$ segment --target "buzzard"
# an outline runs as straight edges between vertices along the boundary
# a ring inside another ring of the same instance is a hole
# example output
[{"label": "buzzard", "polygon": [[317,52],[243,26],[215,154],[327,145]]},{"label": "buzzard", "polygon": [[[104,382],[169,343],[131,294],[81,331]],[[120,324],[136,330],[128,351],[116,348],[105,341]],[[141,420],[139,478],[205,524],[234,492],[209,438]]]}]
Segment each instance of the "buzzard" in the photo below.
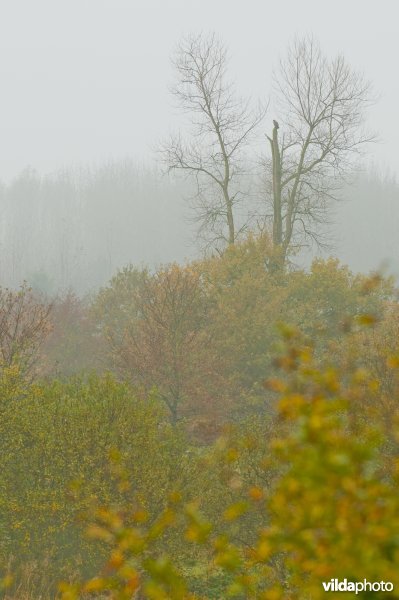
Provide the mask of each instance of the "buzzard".
[{"label": "buzzard", "polygon": [[276,129],[279,129],[279,125],[277,121],[275,120],[273,120],[273,124]]}]

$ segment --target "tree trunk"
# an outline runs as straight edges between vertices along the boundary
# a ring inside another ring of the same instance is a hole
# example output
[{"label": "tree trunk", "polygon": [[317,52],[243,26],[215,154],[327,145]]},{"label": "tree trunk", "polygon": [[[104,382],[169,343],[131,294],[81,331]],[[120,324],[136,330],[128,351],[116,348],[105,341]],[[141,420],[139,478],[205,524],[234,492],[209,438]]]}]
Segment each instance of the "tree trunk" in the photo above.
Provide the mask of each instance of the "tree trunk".
[{"label": "tree trunk", "polygon": [[235,234],[234,217],[233,213],[232,202],[229,196],[228,191],[224,189],[223,191],[226,208],[227,221],[228,227],[228,241],[229,245],[233,245],[235,242]]},{"label": "tree trunk", "polygon": [[281,186],[281,160],[278,136],[278,124],[275,122],[273,130],[273,136],[271,141],[272,149],[273,171],[273,244],[276,249],[281,246],[283,241],[282,236],[283,236],[282,227],[282,209]]},{"label": "tree trunk", "polygon": [[281,156],[278,135],[279,124],[275,121],[274,123],[272,138],[268,137],[271,146],[272,156],[272,184],[273,206],[273,256],[270,261],[269,266],[270,271],[274,272],[282,270],[285,262],[286,250],[284,247],[283,230],[282,200],[281,171]]}]

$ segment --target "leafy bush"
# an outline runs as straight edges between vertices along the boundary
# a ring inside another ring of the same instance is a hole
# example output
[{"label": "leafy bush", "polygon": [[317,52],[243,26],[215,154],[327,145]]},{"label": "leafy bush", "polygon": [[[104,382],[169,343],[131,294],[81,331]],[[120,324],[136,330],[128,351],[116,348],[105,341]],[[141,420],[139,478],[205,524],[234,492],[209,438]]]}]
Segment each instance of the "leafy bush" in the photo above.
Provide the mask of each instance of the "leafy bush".
[{"label": "leafy bush", "polygon": [[[99,575],[83,584],[61,585],[62,600],[77,599],[89,591],[108,591],[110,599],[128,599],[138,592],[144,598],[213,598],[215,579],[203,578],[202,586],[179,566],[172,554],[158,548],[154,542],[179,522],[184,522],[185,535],[180,543],[210,550],[209,566],[225,572],[225,577],[218,576],[218,597],[279,599],[288,598],[322,598],[325,593],[322,583],[334,578],[356,581],[384,581],[399,586],[399,511],[397,454],[392,461],[383,451],[384,431],[382,422],[370,424],[365,418],[353,418],[353,403],[360,412],[367,395],[378,387],[378,381],[362,369],[345,372],[335,369],[328,361],[318,367],[312,344],[302,339],[294,329],[285,328],[285,350],[276,360],[284,375],[267,381],[265,385],[279,396],[278,411],[280,426],[268,445],[269,455],[257,462],[257,472],[266,474],[278,468],[270,485],[249,485],[241,479],[247,459],[241,448],[246,447],[245,438],[227,441],[225,456],[237,483],[225,489],[236,489],[235,502],[229,505],[212,525],[198,510],[198,503],[185,504],[177,495],[170,496],[169,505],[158,522],[151,525],[137,518],[134,523],[129,522],[127,507],[96,506],[91,515],[89,534],[106,541],[109,547],[108,560]],[[240,536],[240,521],[254,514],[259,521],[252,543],[243,542]],[[399,363],[391,359],[385,368],[396,368]],[[386,598],[386,592],[375,592],[374,598]]]},{"label": "leafy bush", "polygon": [[[122,496],[114,493],[113,476],[108,467],[110,449],[118,447],[126,465],[127,474],[134,487],[133,500],[144,510],[149,511],[154,518],[163,510],[167,493],[178,482],[189,489],[189,481],[196,468],[190,461],[184,436],[167,423],[163,409],[156,398],[137,398],[127,384],[118,383],[111,376],[93,377],[86,382],[80,379],[31,387],[22,395],[18,395],[17,377],[11,372],[7,381],[3,381],[3,390],[8,390],[8,399],[2,402],[2,418],[0,422],[0,450],[2,458],[2,469],[0,473],[0,527],[3,533],[0,543],[0,551],[4,562],[10,556],[17,557],[18,563],[49,559],[53,572],[59,572],[62,567],[74,573],[84,563],[84,572],[89,573],[102,557],[101,548],[92,548],[81,538],[78,515],[87,508],[93,497],[102,502],[119,501]],[[80,490],[84,488],[84,495],[73,502],[71,494]]]}]

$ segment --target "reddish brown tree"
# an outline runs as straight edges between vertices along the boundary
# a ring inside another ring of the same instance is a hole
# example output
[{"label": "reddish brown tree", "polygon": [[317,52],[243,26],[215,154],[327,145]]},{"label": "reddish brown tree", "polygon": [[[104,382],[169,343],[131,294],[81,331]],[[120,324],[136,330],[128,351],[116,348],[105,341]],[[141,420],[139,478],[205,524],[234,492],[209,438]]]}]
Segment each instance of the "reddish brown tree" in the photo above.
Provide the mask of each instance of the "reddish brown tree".
[{"label": "reddish brown tree", "polygon": [[94,318],[86,299],[78,297],[73,291],[69,290],[54,300],[51,316],[51,332],[44,342],[43,349],[43,371],[45,375],[68,376],[84,371],[93,370],[100,367],[100,356],[102,348],[100,336],[96,335]]},{"label": "reddish brown tree", "polygon": [[192,417],[204,412],[213,413],[218,403],[216,401],[220,369],[220,362],[216,358],[212,336],[208,326],[211,308],[198,272],[191,268],[172,265],[152,275],[147,275],[136,292],[134,313],[126,326],[123,339],[112,349],[119,369],[134,382],[142,384],[147,390],[155,386],[160,397],[170,412],[171,419],[174,424],[182,417]]},{"label": "reddish brown tree", "polygon": [[51,328],[50,321],[50,315],[52,308],[52,304],[44,300],[39,299],[28,286],[24,283],[17,292],[6,288],[0,288],[0,368],[18,366],[21,375],[29,379],[33,379],[37,372],[37,365],[40,349]]}]

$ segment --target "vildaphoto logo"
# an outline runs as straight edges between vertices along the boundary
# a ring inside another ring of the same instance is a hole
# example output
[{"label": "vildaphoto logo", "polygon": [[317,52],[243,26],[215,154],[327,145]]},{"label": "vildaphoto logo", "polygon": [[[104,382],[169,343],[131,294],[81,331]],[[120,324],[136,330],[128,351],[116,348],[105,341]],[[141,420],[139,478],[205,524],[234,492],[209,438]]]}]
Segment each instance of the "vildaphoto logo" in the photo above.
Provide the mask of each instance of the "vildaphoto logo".
[{"label": "vildaphoto logo", "polygon": [[381,581],[379,582],[369,582],[365,579],[362,581],[353,582],[346,579],[341,581],[337,579],[332,579],[327,582],[322,582],[323,587],[326,592],[354,592],[357,594],[366,591],[378,592],[383,591],[391,592],[394,588],[393,583]]}]

